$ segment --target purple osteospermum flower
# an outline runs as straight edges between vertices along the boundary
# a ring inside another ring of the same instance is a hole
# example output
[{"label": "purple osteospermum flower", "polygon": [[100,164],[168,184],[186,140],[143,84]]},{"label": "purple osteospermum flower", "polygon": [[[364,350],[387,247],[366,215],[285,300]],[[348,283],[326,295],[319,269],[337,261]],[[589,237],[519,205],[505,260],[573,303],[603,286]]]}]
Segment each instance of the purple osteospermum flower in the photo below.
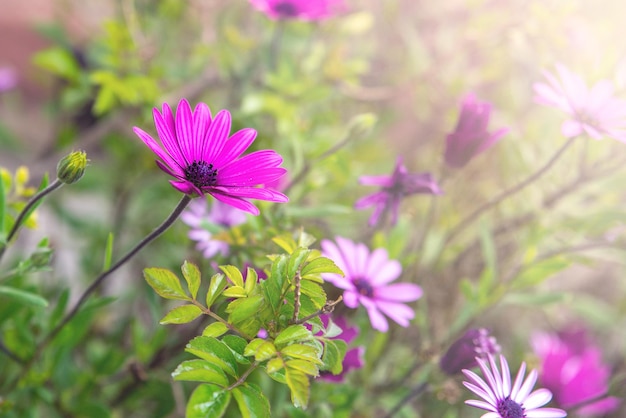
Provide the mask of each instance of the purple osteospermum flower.
[{"label": "purple osteospermum flower", "polygon": [[585,133],[594,139],[599,140],[605,135],[626,143],[626,101],[614,98],[612,83],[604,79],[588,89],[581,77],[573,73],[562,65],[555,66],[561,81],[548,72],[543,72],[549,83],[537,83],[533,86],[536,94],[535,99],[538,103],[559,108],[573,118],[565,121],[562,126],[562,134],[567,137],[574,137]]},{"label": "purple osteospermum flower", "polygon": [[[343,382],[345,379],[345,374],[351,370],[354,369],[362,368],[364,364],[363,358],[365,349],[361,346],[352,348],[347,351],[342,363],[343,367],[342,372],[334,376],[332,373],[324,371],[320,373],[320,379],[330,382],[339,383]],[[344,341],[349,345],[359,333],[358,328],[349,326],[344,317],[334,317],[333,321],[342,331],[341,333],[331,338],[332,339],[340,339]],[[321,314],[320,318],[325,328],[327,328],[330,321],[330,315],[326,314]],[[321,333],[315,334],[320,336]]]},{"label": "purple osteospermum flower", "polygon": [[403,303],[415,301],[422,296],[422,289],[415,284],[405,283],[388,284],[400,276],[402,268],[399,262],[395,260],[389,260],[387,251],[381,247],[371,252],[363,243],[356,243],[343,237],[336,237],[336,243],[325,239],[320,243],[325,257],[331,258],[345,274],[345,277],[337,274],[322,274],[323,279],[344,290],[343,297],[344,303],[351,308],[355,308],[360,304],[366,308],[373,328],[384,333],[388,330],[388,324],[384,314],[403,327],[407,327],[410,320],[414,318],[414,311]]},{"label": "purple osteospermum flower", "polygon": [[149,135],[136,126],[133,130],[159,158],[156,163],[162,170],[177,179],[169,182],[178,190],[186,194],[195,196],[209,194],[218,200],[255,215],[259,215],[259,209],[247,200],[256,199],[277,202],[287,202],[289,198],[277,191],[255,186],[274,181],[286,173],[284,168],[279,167],[283,158],[273,150],[257,151],[240,158],[241,154],[251,145],[256,136],[256,130],[247,128],[234,133],[230,138],[231,118],[229,111],[222,110],[213,119],[209,108],[205,103],[199,103],[193,112],[188,102],[183,98],[178,105],[175,118],[168,104],[164,103],[162,113],[156,107],[153,112],[157,133],[162,143],[163,148]]},{"label": "purple osteospermum flower", "polygon": [[445,374],[452,375],[459,373],[464,369],[468,369],[477,367],[476,357],[486,359],[488,354],[494,355],[500,351],[500,347],[495,339],[486,328],[479,328],[477,329],[470,329],[466,331],[464,335],[454,342],[440,360],[440,367]]},{"label": "purple osteospermum flower", "polygon": [[211,258],[217,254],[224,256],[228,255],[229,251],[229,244],[225,241],[215,238],[213,234],[218,232],[223,229],[227,229],[245,223],[246,219],[246,213],[234,207],[216,200],[208,210],[208,201],[204,198],[199,198],[192,201],[187,208],[181,215],[181,220],[191,227],[187,237],[197,242],[196,248],[201,252],[205,258]]},{"label": "purple osteospermum flower", "polygon": [[478,101],[474,94],[468,94],[463,100],[458,121],[454,132],[449,134],[446,139],[445,160],[446,164],[452,167],[459,168],[464,166],[475,156],[483,152],[492,146],[504,136],[508,132],[509,128],[502,128],[492,133],[488,132],[488,128],[492,107],[490,103]]},{"label": "purple osteospermum flower", "polygon": [[508,364],[504,356],[500,355],[500,362],[501,372],[499,371],[493,356],[488,354],[488,362],[477,357],[478,364],[486,381],[470,370],[466,369],[462,371],[470,381],[462,384],[484,400],[469,400],[464,403],[484,410],[490,411],[482,416],[482,418],[558,418],[567,416],[565,411],[554,408],[540,408],[551,400],[552,394],[548,389],[539,389],[531,392],[537,379],[537,373],[534,369],[524,381],[526,366],[523,362],[512,386],[511,385],[511,377]]},{"label": "purple osteospermum flower", "polygon": [[18,77],[16,72],[13,68],[9,67],[0,67],[0,92],[8,91],[16,87],[18,82]]},{"label": "purple osteospermum flower", "polygon": [[387,212],[391,212],[391,222],[394,226],[397,222],[400,202],[406,196],[419,193],[424,194],[442,194],[441,190],[430,173],[415,174],[409,173],[402,162],[402,158],[398,158],[392,175],[370,176],[362,176],[359,180],[361,184],[367,185],[380,186],[381,190],[377,192],[359,199],[355,204],[355,209],[363,209],[371,206],[375,206],[374,211],[369,220],[369,225],[373,226],[379,223],[383,217]]},{"label": "purple osteospermum flower", "polygon": [[288,19],[297,19],[307,21],[317,21],[332,17],[346,10],[344,0],[250,0],[251,4],[260,11],[264,13],[271,19],[277,20]]},{"label": "purple osteospermum flower", "polygon": [[604,415],[616,409],[620,403],[620,399],[613,397],[607,397],[608,385],[610,370],[602,361],[602,354],[599,348],[590,342],[583,328],[575,328],[557,334],[539,333],[533,336],[532,343],[534,350],[541,360],[542,368],[540,380],[543,386],[551,390],[554,394],[556,405],[566,409],[576,409],[577,415],[584,416],[595,416]]}]

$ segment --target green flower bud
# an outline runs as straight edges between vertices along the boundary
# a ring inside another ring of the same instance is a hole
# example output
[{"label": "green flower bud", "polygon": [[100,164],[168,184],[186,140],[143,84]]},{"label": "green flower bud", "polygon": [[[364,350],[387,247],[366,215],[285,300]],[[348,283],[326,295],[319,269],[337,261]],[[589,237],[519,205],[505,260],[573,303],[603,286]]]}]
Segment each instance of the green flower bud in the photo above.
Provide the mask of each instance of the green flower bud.
[{"label": "green flower bud", "polygon": [[60,181],[66,184],[72,184],[81,179],[85,171],[87,164],[86,152],[82,151],[74,151],[60,160],[57,166],[57,176]]}]

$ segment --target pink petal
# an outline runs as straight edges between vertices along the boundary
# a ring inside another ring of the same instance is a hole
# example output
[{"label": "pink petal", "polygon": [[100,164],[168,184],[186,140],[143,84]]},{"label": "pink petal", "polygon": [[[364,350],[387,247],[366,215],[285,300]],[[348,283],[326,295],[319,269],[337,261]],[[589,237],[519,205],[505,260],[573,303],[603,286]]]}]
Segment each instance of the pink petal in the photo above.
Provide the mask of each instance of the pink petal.
[{"label": "pink petal", "polygon": [[236,132],[226,141],[222,150],[215,160],[215,164],[218,166],[222,166],[228,164],[240,156],[244,152],[245,152],[254,141],[257,134],[256,130],[248,128]]},{"label": "pink petal", "polygon": [[230,205],[244,211],[252,214],[258,216],[260,212],[258,208],[250,202],[240,198],[213,192],[209,192],[214,198],[222,202]]},{"label": "pink petal", "polygon": [[382,287],[377,287],[375,290],[375,298],[378,300],[382,300],[394,302],[412,302],[418,300],[423,294],[422,288],[417,285],[409,283],[396,283],[398,284],[393,284]]},{"label": "pink petal", "polygon": [[229,135],[231,127],[231,114],[226,110],[221,110],[212,121],[204,139],[204,146],[202,150],[202,160],[206,162],[216,162],[217,167],[221,167],[217,163],[219,154],[221,154]]},{"label": "pink petal", "polygon": [[168,104],[164,102],[163,107],[163,114],[159,113],[156,107],[153,111],[154,120],[158,135],[164,147],[172,157],[182,168],[186,168],[189,164],[184,155],[181,149],[176,136],[176,129],[173,116],[170,108]]},{"label": "pink petal", "polygon": [[376,300],[376,304],[377,308],[381,311],[387,316],[395,322],[404,327],[408,327],[411,319],[415,318],[415,313],[413,309],[403,304]]}]

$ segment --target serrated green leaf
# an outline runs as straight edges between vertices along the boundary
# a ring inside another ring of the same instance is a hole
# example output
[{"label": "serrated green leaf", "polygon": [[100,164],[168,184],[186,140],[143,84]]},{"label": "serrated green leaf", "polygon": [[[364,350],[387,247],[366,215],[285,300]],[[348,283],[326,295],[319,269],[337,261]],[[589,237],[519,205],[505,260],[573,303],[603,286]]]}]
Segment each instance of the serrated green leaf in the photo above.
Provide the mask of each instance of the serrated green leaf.
[{"label": "serrated green leaf", "polygon": [[233,284],[242,288],[244,287],[244,283],[242,274],[240,270],[236,267],[231,265],[224,266],[219,266],[220,270],[222,270],[228,279],[230,279]]},{"label": "serrated green leaf", "polygon": [[174,308],[167,313],[166,316],[161,319],[160,324],[183,324],[188,323],[196,319],[202,314],[202,310],[198,306],[192,305],[183,305]]},{"label": "serrated green leaf", "polygon": [[285,362],[285,367],[289,369],[293,369],[304,373],[311,376],[316,377],[319,375],[319,369],[317,365],[309,361],[300,359],[293,359]]},{"label": "serrated green leaf", "polygon": [[186,411],[186,418],[219,418],[223,417],[230,402],[231,398],[231,392],[225,390],[216,385],[206,384],[202,384],[195,389],[190,398],[187,404]]},{"label": "serrated green leaf", "polygon": [[282,356],[288,356],[295,359],[299,359],[306,360],[315,364],[322,365],[323,363],[320,359],[320,353],[315,347],[303,344],[292,344],[280,350]]},{"label": "serrated green leaf", "polygon": [[251,267],[247,267],[247,271],[245,285],[245,289],[247,294],[252,294],[256,285],[258,281],[258,277],[257,273],[255,269]]},{"label": "serrated green leaf", "polygon": [[195,355],[216,365],[233,377],[237,377],[237,363],[230,349],[222,342],[212,337],[200,336],[191,340],[187,345],[185,350],[190,353]]},{"label": "serrated green leaf", "polygon": [[246,297],[247,295],[246,291],[243,287],[237,286],[233,286],[228,288],[222,293],[224,297],[235,298],[239,298]]},{"label": "serrated green leaf", "polygon": [[308,340],[312,338],[312,334],[305,326],[301,325],[291,325],[283,331],[276,337],[274,342],[279,349],[281,349],[287,345],[294,342]]},{"label": "serrated green leaf", "polygon": [[270,275],[267,280],[263,284],[263,288],[266,298],[269,303],[273,313],[276,313],[282,305],[282,301],[281,297],[286,275],[286,271],[287,258],[283,255],[279,255],[272,263]]},{"label": "serrated green leaf", "polygon": [[258,349],[262,344],[266,342],[266,340],[259,338],[255,338],[248,343],[243,352],[244,356],[254,356]]},{"label": "serrated green leaf", "polygon": [[264,341],[263,343],[259,345],[254,354],[256,361],[261,362],[269,359],[276,356],[277,351],[275,346],[272,342],[268,341]]},{"label": "serrated green leaf", "polygon": [[266,370],[269,374],[273,374],[284,368],[284,363],[282,359],[280,358],[273,358],[268,362],[266,366]]},{"label": "serrated green leaf", "polygon": [[245,383],[242,385],[238,386],[233,389],[232,394],[236,401],[242,418],[263,418],[270,417],[271,415],[269,402],[257,386],[249,383]]},{"label": "serrated green leaf", "polygon": [[187,283],[188,288],[191,295],[194,300],[196,299],[198,290],[200,286],[201,280],[201,274],[198,268],[195,264],[185,261],[182,266],[181,270],[184,277]]},{"label": "serrated green leaf", "polygon": [[9,298],[14,299],[32,306],[39,307],[48,307],[48,301],[42,297],[36,294],[19,289],[11,287],[5,286],[0,286],[0,298],[4,296]]},{"label": "serrated green leaf", "polygon": [[249,319],[257,314],[262,306],[264,300],[261,295],[256,295],[254,296],[235,300],[229,304],[226,311],[230,313],[229,318],[230,323],[236,324]]},{"label": "serrated green leaf", "polygon": [[311,280],[316,280],[319,276],[317,275],[324,273],[331,273],[338,274],[344,276],[343,271],[331,260],[325,257],[320,257],[313,260],[303,267],[301,273],[301,277]]},{"label": "serrated green leaf", "polygon": [[191,300],[185,293],[181,286],[179,278],[169,270],[161,268],[146,268],[144,271],[144,276],[148,284],[154,289],[157,294],[166,299],[183,300],[189,301]]},{"label": "serrated green leaf", "polygon": [[237,362],[241,364],[250,364],[250,360],[244,356],[244,352],[246,348],[247,344],[246,340],[238,336],[234,335],[227,335],[222,338],[222,342],[230,349],[234,356]]},{"label": "serrated green leaf", "polygon": [[222,335],[228,331],[228,328],[224,323],[220,322],[214,322],[206,327],[203,331],[202,334],[203,336],[212,337],[218,337]]},{"label": "serrated green leaf", "polygon": [[323,369],[328,370],[335,375],[341,373],[343,369],[343,361],[347,348],[347,343],[341,339],[333,340],[326,339],[324,343],[324,352],[322,359],[324,364]]},{"label": "serrated green leaf", "polygon": [[273,238],[272,241],[282,248],[286,253],[290,254],[297,248],[297,244],[289,232],[285,234],[281,235]]},{"label": "serrated green leaf", "polygon": [[291,399],[294,406],[304,409],[308,406],[309,394],[310,381],[306,374],[298,370],[290,368],[285,368],[285,380],[291,392]]},{"label": "serrated green leaf", "polygon": [[301,293],[309,297],[319,311],[326,303],[327,299],[326,293],[320,285],[314,282],[310,281],[302,281],[300,289]]},{"label": "serrated green leaf", "polygon": [[302,229],[299,232],[298,239],[297,243],[299,247],[307,248],[311,246],[317,240],[313,236],[307,233]]},{"label": "serrated green leaf", "polygon": [[207,308],[209,308],[214,304],[217,299],[222,293],[227,284],[227,280],[223,274],[217,274],[212,277],[210,283],[209,288],[207,292],[206,303]]},{"label": "serrated green leaf", "polygon": [[113,245],[114,237],[113,233],[109,233],[107,239],[105,247],[105,253],[102,272],[106,271],[110,268],[112,261]]},{"label": "serrated green leaf", "polygon": [[225,373],[220,368],[208,361],[199,359],[195,359],[182,362],[175,370],[172,374],[173,379],[179,381],[194,381],[199,382],[212,383],[222,387],[229,387],[229,381]]},{"label": "serrated green leaf", "polygon": [[287,273],[289,277],[293,279],[298,271],[302,266],[310,254],[310,250],[305,248],[299,247],[290,255],[287,267]]}]

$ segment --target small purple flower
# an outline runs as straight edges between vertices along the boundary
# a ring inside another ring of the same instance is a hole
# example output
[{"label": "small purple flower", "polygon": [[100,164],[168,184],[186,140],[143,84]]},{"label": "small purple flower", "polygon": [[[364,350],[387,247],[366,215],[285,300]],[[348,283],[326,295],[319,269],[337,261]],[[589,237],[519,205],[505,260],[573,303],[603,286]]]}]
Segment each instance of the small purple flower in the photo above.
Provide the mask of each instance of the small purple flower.
[{"label": "small purple flower", "polygon": [[486,359],[488,354],[492,355],[500,352],[500,347],[495,339],[486,328],[479,328],[477,329],[470,329],[466,331],[464,335],[454,342],[440,360],[440,367],[445,374],[452,375],[459,373],[464,369],[470,369],[478,366],[476,357]]},{"label": "small purple flower", "polygon": [[[319,378],[326,381],[336,383],[340,383],[344,382],[346,373],[354,369],[362,368],[364,364],[363,358],[365,349],[361,346],[352,348],[347,351],[342,363],[343,368],[340,374],[334,375],[330,372],[324,371],[321,372]],[[359,332],[358,328],[354,327],[350,327],[344,317],[333,317],[332,321],[343,331],[337,335],[328,339],[339,339],[345,341],[348,345],[355,339]],[[321,314],[320,318],[325,328],[328,328],[331,318],[329,314]],[[315,335],[318,336],[322,335],[322,330]],[[307,323],[307,328],[311,328]]]},{"label": "small purple flower", "polygon": [[603,363],[601,349],[590,342],[585,330],[579,327],[555,334],[538,333],[533,336],[532,343],[535,353],[541,358],[541,383],[553,392],[556,404],[565,409],[572,410],[576,409],[577,415],[589,417],[594,416],[602,416],[616,409],[621,401],[617,398],[607,396],[610,369]]},{"label": "small purple flower", "polygon": [[402,268],[399,262],[395,260],[389,260],[387,250],[379,248],[371,252],[364,244],[354,242],[346,238],[335,237],[336,244],[329,240],[322,240],[321,245],[323,254],[334,261],[339,268],[344,272],[345,276],[337,274],[322,274],[323,279],[343,290],[343,302],[350,308],[357,308],[359,304],[366,308],[373,328],[384,333],[388,330],[388,323],[384,314],[403,327],[407,327],[415,315],[414,310],[403,303],[419,300],[423,293],[422,289],[417,285],[409,283],[388,284],[400,276]]},{"label": "small purple flower", "polygon": [[564,136],[571,137],[587,134],[592,138],[598,140],[606,135],[622,142],[626,142],[626,101],[614,98],[612,82],[605,80],[600,81],[589,90],[581,77],[573,73],[558,63],[556,67],[560,80],[547,71],[543,73],[549,83],[535,83],[533,87],[536,94],[535,99],[538,103],[558,108],[571,116],[571,119],[564,122],[561,130]]},{"label": "small purple flower", "polygon": [[488,128],[492,107],[490,103],[478,101],[474,94],[470,93],[463,100],[458,121],[454,132],[449,134],[446,139],[445,160],[446,164],[452,167],[457,168],[465,166],[472,158],[488,149],[501,139],[509,130],[508,128],[502,128],[492,133],[488,132]]},{"label": "small purple flower", "polygon": [[269,18],[274,20],[295,19],[306,21],[317,21],[329,18],[345,11],[346,7],[343,0],[250,0],[251,4],[260,11],[266,14]]},{"label": "small purple flower", "polygon": [[18,81],[18,77],[16,72],[13,68],[9,67],[0,67],[0,93],[11,90],[17,86]]},{"label": "small purple flower", "polygon": [[504,356],[500,355],[500,372],[493,357],[489,353],[487,361],[476,358],[485,380],[466,368],[463,372],[470,382],[463,382],[464,386],[484,400],[466,400],[465,404],[488,411],[482,418],[558,418],[567,416],[566,412],[560,409],[552,408],[540,408],[551,400],[552,394],[548,389],[537,389],[531,393],[537,379],[537,372],[533,369],[525,380],[526,363],[522,363],[513,385],[511,385],[511,376],[508,364]]},{"label": "small purple flower", "polygon": [[199,198],[193,200],[181,216],[181,220],[192,228],[188,234],[189,238],[197,242],[196,248],[202,253],[205,258],[213,258],[217,253],[223,256],[227,256],[229,252],[229,245],[226,241],[214,238],[214,235],[226,229],[245,223],[246,219],[246,213],[234,207],[216,200],[209,210],[206,198]]},{"label": "small purple flower", "polygon": [[358,200],[355,204],[355,208],[359,210],[371,206],[375,206],[374,211],[369,220],[369,225],[373,226],[378,224],[388,211],[391,213],[391,224],[395,225],[398,219],[399,205],[404,197],[415,194],[442,194],[442,191],[430,173],[413,174],[408,172],[402,161],[400,156],[396,161],[396,166],[392,175],[368,176],[362,176],[359,180],[361,184],[367,185],[380,186],[380,191],[364,197]]},{"label": "small purple flower", "polygon": [[183,99],[178,104],[175,118],[167,102],[163,104],[162,113],[155,107],[153,114],[158,135],[162,143],[162,147],[148,134],[136,126],[133,130],[160,159],[156,161],[158,168],[177,179],[170,181],[175,188],[183,193],[194,196],[209,194],[220,201],[255,215],[259,215],[259,210],[247,199],[256,199],[283,203],[289,201],[285,195],[277,191],[255,186],[275,181],[287,172],[284,168],[279,167],[283,158],[273,150],[263,150],[254,152],[239,158],[255,139],[256,130],[248,128],[238,131],[229,138],[231,126],[231,114],[223,109],[213,119],[209,107],[203,103],[199,103],[193,112],[187,100]]}]

